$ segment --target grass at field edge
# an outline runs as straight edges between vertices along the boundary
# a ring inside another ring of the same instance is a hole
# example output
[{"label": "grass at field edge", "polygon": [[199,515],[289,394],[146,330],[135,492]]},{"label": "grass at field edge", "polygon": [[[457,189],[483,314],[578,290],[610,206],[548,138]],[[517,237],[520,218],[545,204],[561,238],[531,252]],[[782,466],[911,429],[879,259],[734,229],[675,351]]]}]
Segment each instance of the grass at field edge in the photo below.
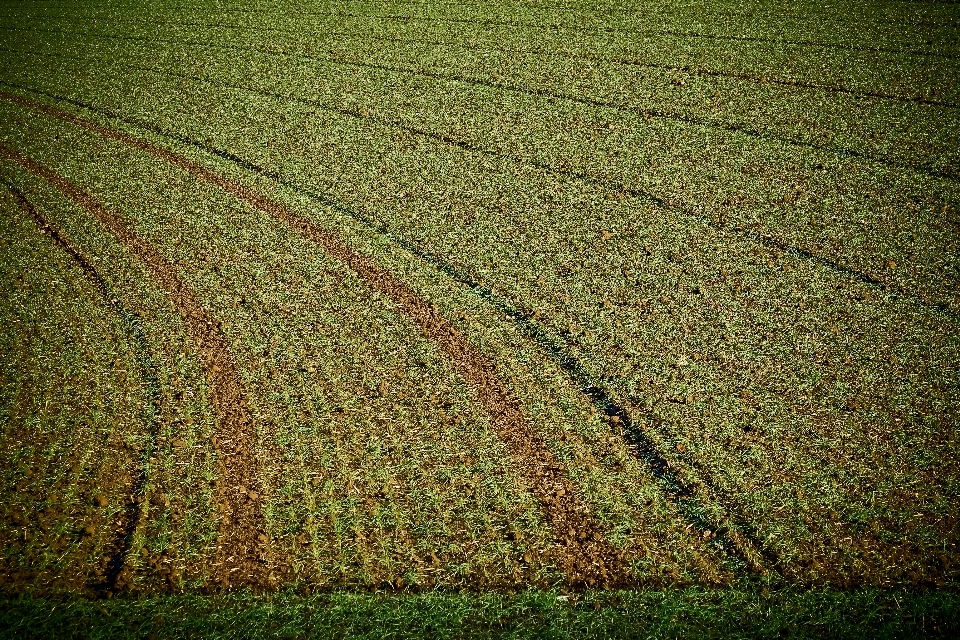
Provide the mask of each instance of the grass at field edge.
[{"label": "grass at field edge", "polygon": [[0,599],[0,637],[41,638],[241,638],[371,637],[376,638],[497,637],[819,637],[957,637],[960,633],[960,593],[948,591],[911,592],[899,590],[866,589],[851,591],[828,589],[766,591],[750,586],[736,589],[692,588],[654,591],[599,591],[563,596],[559,592],[529,591],[518,594],[395,594],[346,592],[306,595],[290,591],[267,595],[236,593],[215,596],[195,594],[124,597],[97,601],[78,598],[37,598],[27,595]]}]

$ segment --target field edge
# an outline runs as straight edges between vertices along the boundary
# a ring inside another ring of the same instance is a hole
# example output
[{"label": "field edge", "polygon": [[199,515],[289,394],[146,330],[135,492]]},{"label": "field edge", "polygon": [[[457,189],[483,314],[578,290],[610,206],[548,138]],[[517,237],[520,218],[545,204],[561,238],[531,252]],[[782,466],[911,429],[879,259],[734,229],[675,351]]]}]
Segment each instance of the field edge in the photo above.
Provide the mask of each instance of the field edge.
[{"label": "field edge", "polygon": [[186,594],[92,600],[73,597],[36,598],[28,594],[0,598],[0,637],[60,638],[199,637],[209,638],[400,637],[718,637],[957,637],[960,633],[960,592],[944,590],[919,591],[872,589],[845,591],[827,588],[770,590],[752,582],[732,589],[692,588],[657,590],[563,592],[531,590],[513,594],[341,592],[306,594],[293,589],[259,596],[247,591],[218,595]]}]

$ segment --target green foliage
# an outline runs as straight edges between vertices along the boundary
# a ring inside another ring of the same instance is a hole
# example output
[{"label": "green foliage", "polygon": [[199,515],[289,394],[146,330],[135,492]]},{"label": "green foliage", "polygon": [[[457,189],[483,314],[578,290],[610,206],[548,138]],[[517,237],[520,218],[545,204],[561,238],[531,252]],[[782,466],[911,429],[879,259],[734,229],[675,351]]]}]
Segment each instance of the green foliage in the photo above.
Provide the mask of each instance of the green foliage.
[{"label": "green foliage", "polygon": [[594,592],[564,596],[555,592],[530,591],[517,594],[405,594],[339,593],[304,596],[289,591],[263,597],[244,593],[215,596],[188,595],[100,601],[35,599],[28,596],[0,602],[0,634],[5,637],[117,639],[124,638],[430,638],[704,638],[851,638],[954,637],[960,630],[960,597],[954,592],[915,593],[872,590],[845,592],[830,590],[762,592],[751,589],[712,590],[693,587],[684,591]]}]

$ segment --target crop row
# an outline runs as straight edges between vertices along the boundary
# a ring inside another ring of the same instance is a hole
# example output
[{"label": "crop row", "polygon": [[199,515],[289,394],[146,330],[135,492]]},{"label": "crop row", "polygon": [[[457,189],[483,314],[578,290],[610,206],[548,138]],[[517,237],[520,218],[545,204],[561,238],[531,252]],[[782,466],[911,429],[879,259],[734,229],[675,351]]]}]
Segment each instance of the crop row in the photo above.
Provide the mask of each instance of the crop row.
[{"label": "crop row", "polygon": [[[462,97],[437,85],[404,88],[362,73],[338,84],[309,65],[286,70],[260,59],[235,67],[211,56],[201,73],[189,68],[190,51],[162,58],[173,70],[146,71],[148,53],[102,46],[98,52],[125,58],[117,67],[102,66],[103,59],[75,60],[58,73],[86,80],[79,92],[46,68],[43,77],[13,67],[6,75],[24,86],[76,99],[154,131],[173,131],[172,143],[220,150],[208,161],[232,160],[243,182],[252,166],[260,176],[300,187],[299,195],[279,186],[273,197],[300,209],[302,220],[351,228],[351,243],[370,244],[369,252],[417,291],[437,288],[432,300],[501,367],[517,358],[545,358],[572,385],[561,396],[600,380],[603,394],[572,402],[601,410],[590,420],[595,434],[616,432],[618,420],[644,429],[647,471],[639,466],[615,481],[622,459],[598,452],[597,436],[571,458],[550,419],[537,421],[546,445],[564,464],[616,545],[624,545],[639,576],[656,575],[651,564],[638,564],[637,539],[671,540],[666,566],[700,567],[697,579],[716,574],[686,555],[673,524],[635,536],[636,496],[613,489],[631,477],[664,477],[667,464],[714,520],[721,504],[749,527],[786,573],[813,581],[941,579],[952,571],[948,561],[930,564],[938,543],[954,544],[947,504],[956,481],[946,462],[955,458],[956,327],[933,307],[887,295],[881,284],[891,276],[856,278],[813,259],[828,252],[788,252],[732,231],[751,228],[707,215],[705,224],[676,201],[702,190],[703,181],[664,196],[629,181],[647,178],[641,172],[583,177],[583,168],[564,166],[578,149],[602,144],[600,135],[555,145],[553,136],[571,122],[592,117],[589,109],[557,116],[534,102],[498,102],[477,92]],[[304,545],[331,559],[330,540],[367,544],[370,536],[346,536],[337,517],[305,519],[297,509],[316,509],[315,443],[328,414],[312,415],[289,380],[271,380],[311,358],[307,349],[277,365],[254,388],[274,388],[275,404],[264,418],[300,459],[269,453],[305,474],[286,485],[264,470],[267,528],[300,567]],[[812,209],[835,216],[827,232],[860,246],[836,248],[846,259],[874,261],[890,254],[875,247],[882,225],[860,234],[864,214],[876,205],[909,207],[915,187],[948,206],[956,199],[947,183],[817,159],[830,170],[820,188],[845,201],[866,187],[877,189],[843,208],[819,201]],[[627,150],[673,161],[653,177],[719,166],[723,158],[745,153],[743,140],[705,139],[721,151],[708,155],[678,153],[692,144],[683,131],[663,127],[647,138],[614,137],[596,152],[596,159]],[[122,173],[105,150],[82,145],[68,154],[104,164],[79,171],[77,183],[95,185],[103,202],[129,202],[131,184],[143,190],[140,203],[165,198],[165,182],[145,169]],[[427,568],[421,534],[393,526],[378,535],[399,544],[358,570],[312,564],[314,576],[346,575],[361,582],[391,575],[390,563]],[[914,296],[949,269],[932,220],[919,222],[888,270],[927,264],[929,271],[898,286]],[[238,314],[236,326],[249,326],[255,317],[229,292],[288,289],[294,284],[222,279],[231,268],[195,265],[207,307]],[[163,211],[126,211],[175,254],[185,221],[194,226],[192,242],[212,242],[206,208],[219,199],[205,192],[191,205],[158,234],[154,228]],[[520,404],[539,413],[559,392],[549,372],[521,376],[509,383]],[[327,451],[374,449],[379,460],[403,458],[403,444],[385,453],[363,435],[384,427],[352,417],[326,431],[340,438],[360,424],[357,437]],[[227,237],[206,263],[234,265],[238,238],[273,226],[234,229],[235,213],[218,226]],[[6,135],[36,155],[50,154],[49,120]],[[797,150],[747,146],[758,167],[803,165]],[[339,487],[372,484],[347,470],[322,495],[331,514],[350,514],[355,505],[333,505]],[[493,346],[512,310],[522,310],[512,323],[522,335],[515,353]],[[240,377],[260,368],[256,349],[243,352]],[[401,498],[386,491],[363,505],[383,519],[379,506]],[[430,122],[429,101],[450,105],[449,120]],[[765,222],[767,233],[784,234],[783,206]],[[460,283],[425,283],[439,264]],[[396,249],[412,250],[413,273],[399,269]],[[362,98],[357,105],[335,103],[346,86]],[[508,146],[540,118],[528,145]],[[417,544],[419,561],[403,555],[407,540]],[[736,180],[737,172],[723,166],[716,180]],[[318,324],[310,320],[296,330],[313,336]],[[676,508],[656,501],[666,523]],[[252,263],[264,261],[259,249],[248,248]],[[480,116],[474,122],[462,116],[468,106]],[[384,337],[382,327],[355,334]],[[893,218],[895,230],[917,221]],[[759,198],[774,187],[772,182],[756,188]],[[282,321],[273,336],[290,335]],[[424,104],[410,108],[419,90]],[[756,203],[734,202],[733,211]]]},{"label": "crop row", "polygon": [[[879,49],[864,43],[889,42],[902,48],[915,47],[933,55],[956,44],[956,23],[949,11],[942,18],[917,22],[909,17],[903,19],[876,20],[876,11],[860,14],[835,12],[817,15],[810,7],[804,8],[802,16],[790,16],[789,12],[762,17],[750,12],[724,10],[713,7],[658,7],[639,12],[597,12],[584,8],[554,15],[545,15],[526,6],[491,5],[440,5],[422,4],[420,9],[401,8],[406,3],[384,3],[377,5],[343,3],[333,11],[328,7],[321,11],[300,5],[252,7],[226,4],[215,13],[271,20],[292,19],[302,22],[309,17],[341,21],[347,18],[366,18],[388,23],[413,23],[421,27],[432,24],[471,24],[496,29],[505,27],[524,31],[580,33],[595,37],[598,33],[621,32],[631,34],[662,33],[680,29],[689,37],[728,37],[769,42],[796,41],[811,47]],[[95,19],[108,14],[115,18],[117,11],[136,10],[135,6],[100,5],[87,3],[81,7],[66,7],[53,3],[42,7],[17,7],[13,11],[49,14],[69,9],[71,18]],[[197,14],[197,5],[168,3],[153,8],[152,15],[157,16]],[[725,29],[718,30],[709,16],[724,16]],[[845,25],[843,29],[827,27],[830,23]],[[934,48],[933,34],[940,36]],[[816,34],[816,40],[809,39],[811,32]]]}]

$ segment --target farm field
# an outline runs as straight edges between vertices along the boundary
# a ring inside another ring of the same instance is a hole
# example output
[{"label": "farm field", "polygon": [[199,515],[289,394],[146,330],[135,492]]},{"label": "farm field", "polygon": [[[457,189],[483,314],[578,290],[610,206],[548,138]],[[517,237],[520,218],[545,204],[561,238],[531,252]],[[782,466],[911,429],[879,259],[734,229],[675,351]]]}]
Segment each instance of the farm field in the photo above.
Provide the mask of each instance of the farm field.
[{"label": "farm field", "polygon": [[596,604],[595,614],[648,606],[659,611],[777,606],[785,629],[818,610],[915,611],[924,634],[956,630],[960,526],[960,7],[942,2],[500,2],[6,2],[0,4],[0,578],[1,609],[34,616],[43,602],[138,598],[199,608],[237,591],[313,609],[369,592],[416,607],[540,612],[564,619],[568,634],[594,613],[561,614],[544,603],[554,596]]}]

